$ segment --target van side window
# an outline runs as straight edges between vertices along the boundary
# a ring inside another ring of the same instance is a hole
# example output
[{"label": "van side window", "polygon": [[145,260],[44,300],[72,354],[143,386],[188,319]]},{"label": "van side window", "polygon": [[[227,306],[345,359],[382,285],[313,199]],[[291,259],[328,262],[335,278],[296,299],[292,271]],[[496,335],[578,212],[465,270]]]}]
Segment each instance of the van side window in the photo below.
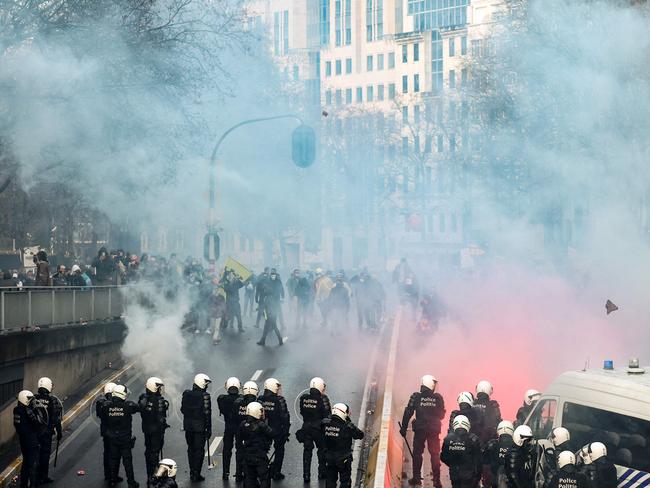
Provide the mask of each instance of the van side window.
[{"label": "van side window", "polygon": [[650,471],[650,458],[648,449],[650,445],[650,421],[588,406],[567,402],[563,406],[562,425],[569,430],[571,437],[571,450],[576,451],[584,446],[593,442],[601,442],[606,445],[609,459],[618,465],[646,472]]},{"label": "van side window", "polygon": [[557,401],[554,399],[542,399],[536,406],[534,411],[527,423],[531,428],[533,435],[536,439],[546,439],[552,430],[554,419],[556,415]]}]

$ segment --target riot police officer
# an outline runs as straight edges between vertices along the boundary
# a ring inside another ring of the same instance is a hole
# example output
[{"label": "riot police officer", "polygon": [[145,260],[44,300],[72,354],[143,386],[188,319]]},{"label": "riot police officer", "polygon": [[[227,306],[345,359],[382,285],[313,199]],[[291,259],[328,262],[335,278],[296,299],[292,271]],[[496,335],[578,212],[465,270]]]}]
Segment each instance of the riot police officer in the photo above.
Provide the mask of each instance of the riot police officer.
[{"label": "riot police officer", "polygon": [[497,434],[498,438],[490,440],[484,450],[484,464],[490,467],[492,475],[492,488],[503,488],[507,486],[507,480],[505,474],[505,465],[507,454],[514,445],[513,439],[514,427],[512,422],[505,420],[500,422],[497,428]]},{"label": "riot police officer", "polygon": [[150,377],[146,382],[145,391],[139,398],[138,403],[142,419],[142,430],[144,435],[145,449],[145,460],[148,480],[153,476],[158,464],[164,444],[164,438],[165,430],[169,427],[167,424],[167,412],[169,407],[169,403],[162,395],[164,388],[164,383],[160,378],[154,377]]},{"label": "riot police officer", "polygon": [[351,476],[352,454],[352,443],[354,439],[363,439],[364,433],[352,423],[349,417],[350,409],[345,403],[337,403],[332,408],[332,414],[321,422],[325,448],[326,470],[326,488],[336,488],[338,478],[341,488],[350,488],[352,483]]},{"label": "riot police officer", "polygon": [[240,391],[241,385],[239,379],[235,377],[231,377],[226,380],[225,385],[226,393],[218,396],[217,402],[220,413],[224,418],[225,425],[223,439],[223,448],[222,452],[223,460],[223,470],[222,479],[227,480],[229,475],[235,436],[241,421],[238,414],[238,410],[235,404],[241,398]]},{"label": "riot police officer", "polygon": [[267,454],[273,438],[273,431],[264,420],[264,408],[259,402],[253,401],[246,406],[246,417],[239,427],[237,435],[242,451],[242,460],[245,471],[245,475],[244,484],[245,488],[253,487],[268,488],[271,482],[269,470],[269,460]]},{"label": "riot police officer", "polygon": [[570,433],[565,427],[557,427],[552,430],[548,437],[552,444],[552,446],[545,449],[540,445],[538,448],[538,456],[540,456],[540,466],[545,482],[548,482],[558,470],[558,465],[557,461],[560,453],[566,450],[570,450],[569,444],[570,442]]},{"label": "riot police officer", "polygon": [[518,409],[516,416],[516,421],[515,426],[523,425],[526,419],[535,406],[541,395],[539,391],[532,389],[530,389],[525,392],[523,405]]},{"label": "riot police officer", "polygon": [[196,482],[206,480],[201,474],[205,453],[205,446],[212,434],[211,413],[211,395],[206,391],[211,381],[206,374],[200,373],[195,376],[192,389],[183,391],[181,409],[183,415],[183,427],[188,448],[187,450],[191,481]]},{"label": "riot police officer", "polygon": [[616,467],[607,457],[607,449],[604,443],[599,442],[595,442],[588,445],[583,448],[583,453],[584,459],[589,460],[580,467],[580,471],[586,476],[592,488],[616,488],[618,484],[617,472]]},{"label": "riot police officer", "polygon": [[285,452],[285,445],[289,438],[290,420],[290,415],[285,398],[280,393],[281,389],[281,385],[277,379],[273,378],[269,378],[264,383],[264,394],[257,400],[263,405],[265,412],[265,417],[269,426],[273,431],[274,460],[270,468],[271,472],[270,475],[273,480],[281,480],[286,477],[282,472],[282,468]]},{"label": "riot police officer", "polygon": [[534,471],[537,462],[534,442],[531,427],[524,425],[516,428],[513,434],[513,440],[514,446],[510,449],[506,455],[505,471],[508,481],[508,485],[512,488],[529,488],[533,486],[534,482]]},{"label": "riot police officer", "polygon": [[133,402],[126,400],[128,394],[125,385],[117,385],[113,388],[111,400],[103,406],[106,426],[105,435],[108,439],[110,472],[109,486],[113,487],[117,485],[117,476],[121,459],[125,470],[129,488],[136,488],[140,485],[135,481],[132,457],[132,449],[136,440],[132,435],[132,416],[139,411],[138,405]]},{"label": "riot police officer", "polygon": [[177,488],[177,484],[175,479],[177,472],[177,465],[175,461],[171,459],[162,459],[158,464],[158,466],[152,478],[152,488]]},{"label": "riot police officer", "polygon": [[413,423],[413,475],[408,484],[416,486],[422,483],[421,472],[424,449],[426,443],[430,456],[433,476],[434,486],[441,487],[440,478],[440,442],[439,437],[441,430],[441,422],[445,415],[444,401],[441,395],[435,391],[437,383],[437,379],[431,375],[424,375],[421,379],[420,391],[412,393],[403,415],[400,433],[405,438],[411,417],[415,414],[415,419]]},{"label": "riot police officer", "polygon": [[63,408],[62,404],[58,398],[51,394],[53,388],[53,384],[51,378],[43,377],[38,380],[38,390],[34,398],[33,408],[36,409],[39,415],[46,420],[45,424],[41,425],[38,435],[39,450],[38,471],[39,484],[46,484],[54,482],[49,476],[49,464],[52,447],[52,437],[55,431],[58,443],[62,437],[62,422]]},{"label": "riot police officer", "polygon": [[[254,381],[248,381],[244,383],[242,390],[243,395],[236,401],[234,405],[238,418],[238,427],[247,417],[247,406],[251,403],[257,400],[259,389],[257,385]],[[243,481],[245,477],[244,454],[243,447],[241,444],[241,439],[236,436],[236,481]]]},{"label": "riot police officer", "polygon": [[457,415],[453,422],[453,432],[449,433],[444,440],[441,453],[441,459],[449,468],[449,475],[453,488],[476,488],[480,479],[482,467],[481,458],[481,448],[479,438],[474,434],[470,433],[471,425],[469,419],[463,415]]},{"label": "riot police officer", "polygon": [[589,484],[585,475],[578,471],[575,464],[575,455],[570,451],[563,451],[558,456],[557,460],[558,466],[558,470],[545,486],[545,488],[588,488]]},{"label": "riot police officer", "polygon": [[[476,432],[483,447],[492,439],[497,438],[496,430],[498,425],[502,420],[499,403],[491,398],[493,391],[493,387],[491,383],[485,380],[481,380],[476,387],[476,399],[474,404],[474,408],[477,412],[477,418],[481,420],[480,432]],[[482,476],[483,486],[487,488],[492,485],[491,472],[489,468],[485,466]]]},{"label": "riot police officer", "polygon": [[479,419],[480,411],[474,409],[474,397],[471,392],[463,391],[457,396],[458,409],[452,411],[450,415],[448,433],[453,432],[453,421],[457,415],[464,415],[469,419],[471,426],[471,432],[478,436],[480,432],[480,427],[482,423]]},{"label": "riot police officer", "polygon": [[19,441],[22,457],[22,461],[20,475],[20,488],[36,487],[38,485],[37,476],[39,449],[38,442],[38,433],[43,425],[40,423],[46,419],[40,419],[33,407],[34,396],[31,391],[23,390],[18,395],[17,404],[13,410],[13,422]]},{"label": "riot police officer", "polygon": [[[104,479],[109,482],[111,478],[110,471],[109,448],[108,439],[105,434],[106,428],[106,422],[105,407],[112,397],[112,392],[116,384],[112,382],[108,382],[103,389],[104,396],[97,399],[95,406],[96,408],[96,414],[100,422],[100,433],[103,443],[103,457]],[[123,481],[122,477],[117,476],[116,479],[119,482]]]},{"label": "riot police officer", "polygon": [[296,435],[297,441],[303,444],[303,478],[305,483],[309,482],[311,478],[311,470],[312,458],[314,446],[317,448],[318,466],[318,479],[326,479],[326,462],[324,456],[324,445],[321,424],[322,420],[331,414],[331,405],[328,397],[325,393],[326,386],[324,380],[318,376],[311,379],[309,392],[300,396],[299,401],[299,405],[300,413],[303,419],[303,425]]}]

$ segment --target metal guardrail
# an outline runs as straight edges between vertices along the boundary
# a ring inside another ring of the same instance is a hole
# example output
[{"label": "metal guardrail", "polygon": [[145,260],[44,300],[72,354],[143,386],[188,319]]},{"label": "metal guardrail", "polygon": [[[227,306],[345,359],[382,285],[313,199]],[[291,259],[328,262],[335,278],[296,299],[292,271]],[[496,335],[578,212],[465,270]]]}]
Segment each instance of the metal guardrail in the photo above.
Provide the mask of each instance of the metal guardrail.
[{"label": "metal guardrail", "polygon": [[0,288],[0,332],[8,331],[28,327],[47,327],[55,325],[62,325],[109,319],[123,315],[124,303],[121,287],[116,286],[74,287],[23,288],[22,290],[10,288]]}]

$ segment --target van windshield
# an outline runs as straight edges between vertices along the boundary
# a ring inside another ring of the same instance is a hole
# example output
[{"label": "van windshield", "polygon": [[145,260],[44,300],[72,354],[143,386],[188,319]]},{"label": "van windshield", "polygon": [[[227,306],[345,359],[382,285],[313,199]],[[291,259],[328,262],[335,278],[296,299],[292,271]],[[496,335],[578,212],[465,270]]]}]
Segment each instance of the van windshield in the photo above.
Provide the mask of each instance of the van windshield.
[{"label": "van windshield", "polygon": [[609,411],[574,403],[566,402],[563,407],[562,425],[569,430],[571,437],[571,447],[574,452],[592,442],[603,442],[607,447],[609,458],[616,464],[646,472],[650,472],[650,421],[645,420]]}]

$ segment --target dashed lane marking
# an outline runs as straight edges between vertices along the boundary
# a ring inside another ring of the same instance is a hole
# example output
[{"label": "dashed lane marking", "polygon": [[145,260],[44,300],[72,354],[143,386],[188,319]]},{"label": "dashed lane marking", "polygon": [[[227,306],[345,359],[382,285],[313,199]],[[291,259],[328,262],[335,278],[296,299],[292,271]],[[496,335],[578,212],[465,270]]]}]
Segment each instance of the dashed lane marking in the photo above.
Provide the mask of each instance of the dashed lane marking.
[{"label": "dashed lane marking", "polygon": [[[215,437],[212,441],[209,447],[209,456],[213,456],[221,443],[223,439],[223,437]],[[207,458],[208,454],[206,451],[205,458],[206,456]]]},{"label": "dashed lane marking", "polygon": [[251,381],[257,381],[261,376],[264,371],[265,370],[256,370],[254,374],[252,376],[250,380]]}]

